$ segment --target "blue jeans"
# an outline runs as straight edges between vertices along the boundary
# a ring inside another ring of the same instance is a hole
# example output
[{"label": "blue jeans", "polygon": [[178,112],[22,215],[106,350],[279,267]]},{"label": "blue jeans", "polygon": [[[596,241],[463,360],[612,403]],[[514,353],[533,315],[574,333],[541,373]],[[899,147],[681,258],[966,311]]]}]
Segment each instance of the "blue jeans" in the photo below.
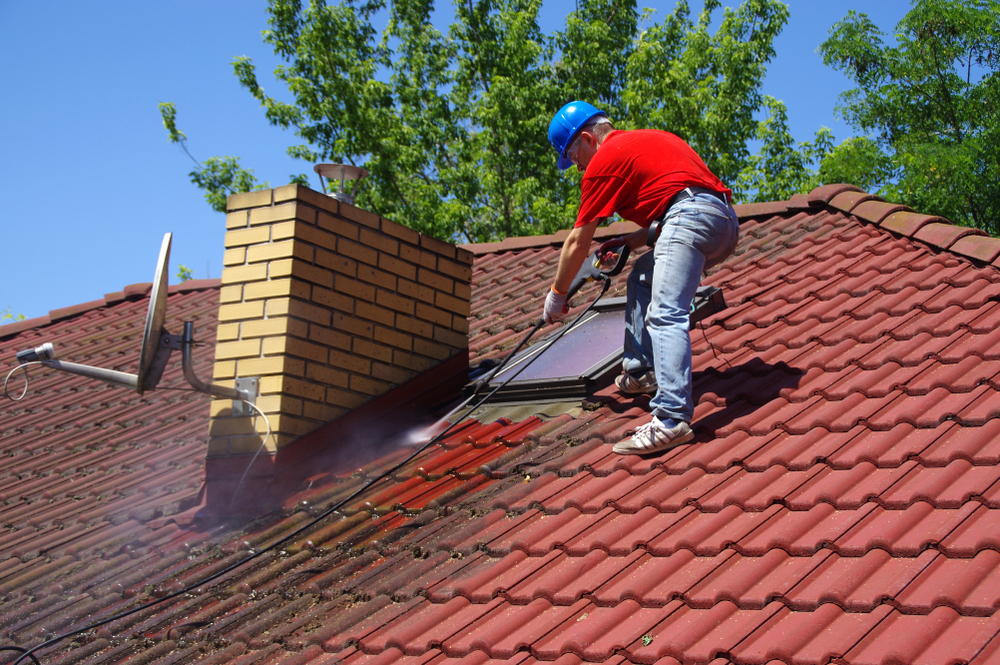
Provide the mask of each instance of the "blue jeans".
[{"label": "blue jeans", "polygon": [[626,324],[623,369],[634,375],[653,368],[659,389],[650,404],[652,413],[662,420],[669,418],[690,423],[694,409],[692,393],[692,356],[690,334],[690,308],[704,270],[721,262],[734,251],[738,237],[739,222],[731,206],[708,194],[698,194],[672,206],[669,210],[654,248],[635,261],[627,285]]}]

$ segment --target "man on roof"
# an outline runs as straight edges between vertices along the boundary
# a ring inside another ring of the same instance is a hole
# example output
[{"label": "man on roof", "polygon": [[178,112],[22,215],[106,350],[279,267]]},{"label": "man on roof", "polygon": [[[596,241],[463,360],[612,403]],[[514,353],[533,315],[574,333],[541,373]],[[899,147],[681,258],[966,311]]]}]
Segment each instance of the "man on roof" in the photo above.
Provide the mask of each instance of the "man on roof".
[{"label": "man on roof", "polygon": [[725,260],[736,247],[739,223],[730,202],[731,192],[709,169],[689,145],[671,133],[655,130],[616,131],[605,113],[584,101],[573,101],[561,108],[550,123],[548,137],[559,156],[558,166],[563,170],[575,164],[582,173],[581,202],[575,225],[562,247],[557,273],[544,304],[544,317],[547,322],[562,320],[568,311],[566,302],[569,286],[587,257],[597,225],[616,213],[642,227],[639,231],[601,246],[602,253],[628,243],[632,249],[653,248],[635,261],[627,285],[623,373],[615,379],[620,391],[627,394],[651,394],[652,421],[637,428],[633,436],[613,446],[616,453],[643,454],[665,450],[693,439],[692,355],[689,328],[690,307],[704,270]]}]

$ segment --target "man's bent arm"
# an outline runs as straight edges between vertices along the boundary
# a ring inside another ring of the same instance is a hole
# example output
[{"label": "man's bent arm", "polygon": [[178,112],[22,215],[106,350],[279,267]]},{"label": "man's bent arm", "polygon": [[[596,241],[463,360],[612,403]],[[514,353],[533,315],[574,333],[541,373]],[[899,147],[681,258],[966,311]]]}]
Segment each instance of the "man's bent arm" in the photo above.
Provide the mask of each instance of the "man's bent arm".
[{"label": "man's bent arm", "polygon": [[584,225],[572,229],[562,248],[558,267],[553,286],[556,291],[563,294],[567,293],[572,282],[590,253],[591,244],[597,227],[602,219],[597,219]]}]

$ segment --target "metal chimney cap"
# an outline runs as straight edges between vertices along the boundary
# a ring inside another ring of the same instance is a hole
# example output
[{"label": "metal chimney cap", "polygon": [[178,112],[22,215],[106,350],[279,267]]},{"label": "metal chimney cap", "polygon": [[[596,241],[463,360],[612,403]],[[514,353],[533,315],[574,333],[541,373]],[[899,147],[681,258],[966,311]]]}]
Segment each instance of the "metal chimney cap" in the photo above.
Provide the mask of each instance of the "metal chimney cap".
[{"label": "metal chimney cap", "polygon": [[316,164],[313,171],[322,176],[332,180],[359,180],[369,175],[369,172],[364,168],[352,165],[338,164]]}]

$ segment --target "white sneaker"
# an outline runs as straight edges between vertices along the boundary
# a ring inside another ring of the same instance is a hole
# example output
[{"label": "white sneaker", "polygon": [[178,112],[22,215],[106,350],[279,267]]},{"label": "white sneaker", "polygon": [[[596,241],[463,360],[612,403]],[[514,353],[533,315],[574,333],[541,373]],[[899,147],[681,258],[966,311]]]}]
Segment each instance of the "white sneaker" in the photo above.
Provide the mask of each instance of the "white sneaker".
[{"label": "white sneaker", "polygon": [[626,372],[619,375],[615,378],[615,384],[623,394],[648,394],[652,395],[656,394],[658,387],[656,381],[655,374],[651,369],[645,372],[636,376]]},{"label": "white sneaker", "polygon": [[613,451],[620,454],[645,454],[663,451],[692,440],[695,436],[688,423],[682,421],[673,428],[669,429],[654,415],[651,421],[639,427],[631,437],[615,445]]}]

